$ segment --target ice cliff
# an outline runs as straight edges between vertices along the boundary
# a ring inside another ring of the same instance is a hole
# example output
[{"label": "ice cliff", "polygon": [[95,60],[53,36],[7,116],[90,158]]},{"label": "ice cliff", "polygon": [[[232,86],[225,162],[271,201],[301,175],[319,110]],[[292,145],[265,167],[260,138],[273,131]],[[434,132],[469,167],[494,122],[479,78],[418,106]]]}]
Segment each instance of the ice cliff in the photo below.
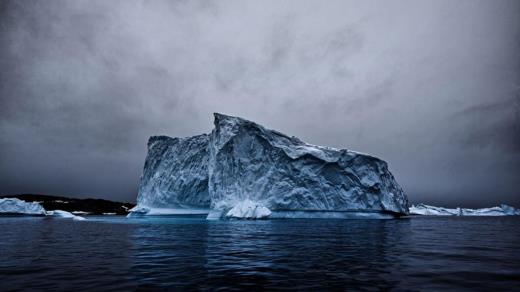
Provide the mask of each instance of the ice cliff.
[{"label": "ice cliff", "polygon": [[162,209],[208,209],[210,202],[208,191],[208,148],[209,136],[204,134],[187,138],[172,138],[164,136],[155,136],[150,138],[148,144],[148,154],[145,162],[144,171],[139,184],[139,194],[137,198],[137,207],[152,207]]},{"label": "ice cliff", "polygon": [[159,214],[174,213],[207,210],[212,218],[223,218],[314,217],[328,217],[331,212],[335,218],[342,212],[347,217],[357,213],[371,214],[400,215],[408,213],[408,199],[388,169],[386,162],[372,156],[348,150],[312,145],[244,119],[215,113],[214,128],[210,135],[201,135],[185,138],[151,137],[148,144],[148,153],[140,182],[137,205],[133,210],[135,214]]},{"label": "ice cliff", "polygon": [[422,204],[410,206],[410,214],[413,215],[440,216],[505,216],[520,215],[520,210],[510,206],[503,204],[500,206],[488,208],[475,209],[461,208],[450,208],[438,207]]},{"label": "ice cliff", "polygon": [[3,214],[29,215],[46,215],[45,210],[39,203],[35,202],[26,202],[22,200],[15,198],[0,198],[0,215]]}]

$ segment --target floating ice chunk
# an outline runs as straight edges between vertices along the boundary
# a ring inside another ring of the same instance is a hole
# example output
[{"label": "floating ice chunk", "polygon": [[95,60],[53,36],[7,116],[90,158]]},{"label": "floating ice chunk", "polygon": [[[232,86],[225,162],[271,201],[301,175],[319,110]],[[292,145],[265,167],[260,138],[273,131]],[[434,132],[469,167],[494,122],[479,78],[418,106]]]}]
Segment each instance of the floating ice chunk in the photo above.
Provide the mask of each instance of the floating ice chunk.
[{"label": "floating ice chunk", "polygon": [[439,216],[449,216],[460,215],[460,210],[458,209],[450,209],[441,207],[437,207],[423,204],[419,204],[417,205],[413,205],[409,208],[410,212],[410,214],[415,215]]},{"label": "floating ice chunk", "polygon": [[438,216],[505,216],[520,215],[520,211],[513,207],[503,204],[499,207],[483,208],[479,209],[459,208],[451,208],[437,207],[423,204],[413,205],[413,206],[409,208],[410,214],[415,215]]},{"label": "floating ice chunk", "polygon": [[271,215],[271,211],[267,208],[261,204],[254,202],[247,199],[237,204],[231,209],[226,213],[225,217],[229,218],[246,219],[265,219]]},{"label": "floating ice chunk", "polygon": [[143,216],[147,215],[147,214],[150,210],[150,208],[139,206],[135,206],[129,210],[129,215],[128,213],[127,217],[136,217]]},{"label": "floating ice chunk", "polygon": [[55,210],[51,211],[48,211],[46,212],[48,216],[62,218],[77,220],[79,221],[86,220],[84,217],[78,216],[66,211],[62,210]]},{"label": "floating ice chunk", "polygon": [[7,214],[30,215],[45,215],[45,210],[39,203],[35,202],[26,202],[22,200],[15,198],[2,198],[0,201],[0,214]]},{"label": "floating ice chunk", "polygon": [[209,209],[195,208],[154,208],[137,206],[129,210],[131,212],[126,216],[129,217],[152,216],[174,216],[179,215],[177,216],[190,215],[206,215],[209,213]]},{"label": "floating ice chunk", "polygon": [[86,215],[90,214],[90,212],[82,211],[72,211],[71,213],[75,215]]}]

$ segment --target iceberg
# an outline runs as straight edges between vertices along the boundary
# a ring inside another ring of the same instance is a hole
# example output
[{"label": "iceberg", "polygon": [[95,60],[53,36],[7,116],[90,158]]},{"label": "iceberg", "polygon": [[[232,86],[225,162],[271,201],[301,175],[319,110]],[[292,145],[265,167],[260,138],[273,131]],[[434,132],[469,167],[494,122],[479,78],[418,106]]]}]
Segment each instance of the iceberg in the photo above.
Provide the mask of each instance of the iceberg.
[{"label": "iceberg", "polygon": [[154,136],[149,139],[148,152],[140,182],[136,205],[128,216],[187,213],[207,213],[208,219],[227,218],[261,219],[268,218],[345,218],[359,217],[378,218],[394,217],[408,214],[408,199],[389,170],[386,162],[373,156],[349,150],[313,145],[244,119],[216,113],[212,133],[183,138],[172,138],[164,136]]},{"label": "iceberg", "polygon": [[[151,215],[159,213],[166,214],[175,214],[177,210],[183,211],[190,210],[205,210],[206,215],[209,211],[210,200],[208,192],[208,148],[209,136],[205,134],[186,138],[172,138],[164,136],[152,136],[148,142],[148,152],[143,173],[140,180],[137,204],[130,212],[131,216],[136,214]],[[153,209],[158,212],[149,213]]]},{"label": "iceberg", "polygon": [[496,207],[476,209],[462,208],[451,208],[437,207],[424,204],[420,204],[416,205],[412,205],[409,209],[411,215],[439,216],[507,216],[520,215],[520,210],[510,206],[503,204]]},{"label": "iceberg", "polygon": [[70,218],[76,220],[85,220],[85,218],[78,216],[66,211],[61,210],[47,211],[37,202],[28,202],[15,198],[4,198],[0,200],[0,215],[22,215],[41,216],[45,216],[65,218]]},{"label": "iceberg", "polygon": [[44,216],[64,218],[69,218],[75,220],[86,220],[84,217],[78,216],[66,211],[60,210],[47,211],[37,202],[28,202],[15,198],[0,198],[0,215],[19,215],[40,216]]},{"label": "iceberg", "polygon": [[47,211],[46,214],[47,216],[61,218],[71,219],[79,221],[87,220],[84,217],[78,216],[66,211],[60,210],[54,210],[52,211]]},{"label": "iceberg", "polygon": [[461,209],[459,208],[454,209],[450,209],[442,207],[437,207],[423,204],[420,204],[416,205],[412,205],[409,209],[410,214],[413,215],[439,216],[451,216],[460,215],[461,213]]},{"label": "iceberg", "polygon": [[0,198],[0,215],[21,215],[42,216],[46,215],[45,210],[39,203],[35,202],[27,202],[20,200],[16,198]]}]

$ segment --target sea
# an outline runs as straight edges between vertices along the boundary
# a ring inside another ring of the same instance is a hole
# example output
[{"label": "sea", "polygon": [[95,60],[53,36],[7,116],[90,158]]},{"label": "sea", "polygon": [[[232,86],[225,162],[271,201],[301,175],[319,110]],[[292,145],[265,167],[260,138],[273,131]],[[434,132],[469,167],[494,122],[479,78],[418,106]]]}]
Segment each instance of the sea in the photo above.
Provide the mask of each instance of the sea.
[{"label": "sea", "polygon": [[302,219],[253,221],[210,221],[200,218],[159,217],[155,218],[128,218],[121,216],[88,216],[86,221],[75,221],[68,219],[29,217],[0,217],[0,291],[38,290],[59,291],[165,291],[201,290],[222,291],[245,290],[287,290],[310,291],[336,290],[351,291],[450,291],[512,291],[520,289],[520,217],[417,217],[389,220]]}]

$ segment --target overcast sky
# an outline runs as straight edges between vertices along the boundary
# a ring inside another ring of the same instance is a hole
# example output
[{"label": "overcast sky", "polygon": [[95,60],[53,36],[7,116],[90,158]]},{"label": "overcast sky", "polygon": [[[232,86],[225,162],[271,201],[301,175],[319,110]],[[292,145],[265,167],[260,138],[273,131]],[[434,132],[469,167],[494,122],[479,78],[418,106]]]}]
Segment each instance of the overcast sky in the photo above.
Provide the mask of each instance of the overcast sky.
[{"label": "overcast sky", "polygon": [[311,143],[355,150],[373,154],[385,160],[412,202],[422,202],[439,205],[477,207],[507,203],[520,206],[520,0],[345,1],[13,1],[1,0],[0,5],[0,194],[40,193],[134,201],[150,135],[188,136],[211,131],[213,111],[241,116]]}]

